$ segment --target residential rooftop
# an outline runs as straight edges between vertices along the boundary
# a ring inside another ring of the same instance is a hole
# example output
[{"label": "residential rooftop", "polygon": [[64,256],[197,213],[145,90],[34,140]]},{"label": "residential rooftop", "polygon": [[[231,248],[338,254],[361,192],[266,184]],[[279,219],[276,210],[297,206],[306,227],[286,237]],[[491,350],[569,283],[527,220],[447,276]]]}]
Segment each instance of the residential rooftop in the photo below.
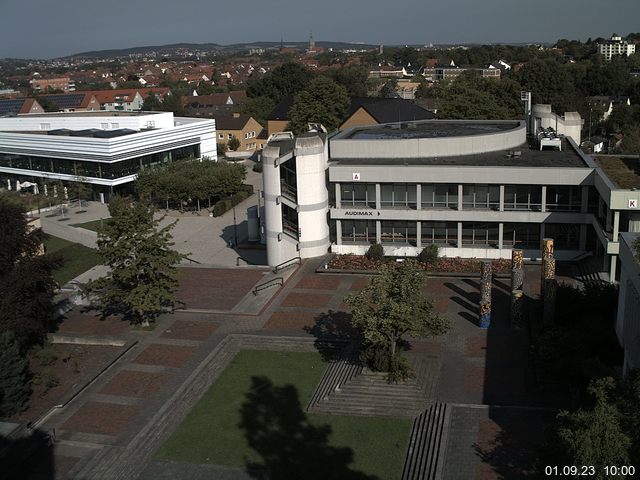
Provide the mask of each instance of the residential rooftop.
[{"label": "residential rooftop", "polygon": [[593,156],[596,163],[600,166],[607,176],[614,184],[619,189],[640,189],[640,158],[636,157],[598,156]]},{"label": "residential rooftop", "polygon": [[519,122],[498,122],[494,123],[476,122],[449,122],[440,120],[432,122],[413,122],[389,124],[372,127],[355,128],[347,135],[342,138],[357,140],[411,139],[420,138],[432,138],[483,135],[507,131],[519,127]]}]

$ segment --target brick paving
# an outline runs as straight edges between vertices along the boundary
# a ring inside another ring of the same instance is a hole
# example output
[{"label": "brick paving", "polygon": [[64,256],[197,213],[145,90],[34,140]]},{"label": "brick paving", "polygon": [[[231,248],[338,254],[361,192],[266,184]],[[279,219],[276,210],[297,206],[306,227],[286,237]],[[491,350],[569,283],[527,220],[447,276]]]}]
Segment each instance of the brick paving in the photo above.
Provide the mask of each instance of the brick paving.
[{"label": "brick paving", "polygon": [[137,363],[155,365],[159,365],[171,367],[180,367],[190,359],[196,350],[194,347],[167,345],[152,344],[147,346],[143,352],[138,355],[133,363]]},{"label": "brick paving", "polygon": [[63,317],[63,321],[57,327],[56,333],[65,334],[104,335],[123,335],[131,329],[129,322],[125,321],[119,316],[110,316],[103,319],[96,313],[86,313],[78,309],[69,312]]},{"label": "brick paving", "polygon": [[333,295],[325,294],[304,293],[294,292],[288,294],[288,295],[282,303],[281,306],[286,307],[304,307],[313,308],[326,307]]},{"label": "brick paving", "polygon": [[244,269],[191,268],[181,268],[179,277],[180,285],[178,292],[178,299],[185,304],[185,308],[192,309],[222,310],[227,311],[231,310],[245,295],[251,291],[255,284],[259,282],[266,270]]},{"label": "brick paving", "polygon": [[62,425],[62,429],[74,431],[107,435],[116,435],[122,432],[124,428],[128,425],[129,420],[138,412],[139,408],[134,406],[99,402],[87,402]]},{"label": "brick paving", "polygon": [[177,320],[162,332],[161,337],[182,340],[205,340],[211,336],[218,327],[218,324],[210,322],[182,320]]},{"label": "brick paving", "polygon": [[121,370],[114,378],[99,391],[101,394],[127,396],[144,398],[153,395],[166,381],[169,375],[161,373],[142,372],[129,370]]}]

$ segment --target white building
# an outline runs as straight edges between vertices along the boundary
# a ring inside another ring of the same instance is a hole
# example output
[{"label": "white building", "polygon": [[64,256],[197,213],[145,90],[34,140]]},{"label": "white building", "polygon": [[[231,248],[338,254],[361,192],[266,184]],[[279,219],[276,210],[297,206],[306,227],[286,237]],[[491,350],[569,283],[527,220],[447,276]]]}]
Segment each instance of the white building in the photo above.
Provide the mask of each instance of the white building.
[{"label": "white building", "polygon": [[31,114],[0,118],[0,186],[17,180],[43,183],[50,180],[75,181],[80,177],[93,186],[94,191],[109,194],[117,187],[132,183],[141,169],[182,159],[207,157],[217,161],[215,120],[174,117],[171,112],[87,112]]},{"label": "white building", "polygon": [[640,368],[640,265],[636,256],[634,242],[640,237],[639,233],[622,233],[620,247],[620,257],[621,269],[619,287],[618,309],[616,323],[616,333],[619,341],[624,350],[623,374],[634,368]]},{"label": "white building", "polygon": [[619,36],[614,35],[603,43],[598,43],[598,53],[604,56],[606,61],[610,61],[613,56],[620,55],[629,56],[635,54],[636,45],[628,42]]}]

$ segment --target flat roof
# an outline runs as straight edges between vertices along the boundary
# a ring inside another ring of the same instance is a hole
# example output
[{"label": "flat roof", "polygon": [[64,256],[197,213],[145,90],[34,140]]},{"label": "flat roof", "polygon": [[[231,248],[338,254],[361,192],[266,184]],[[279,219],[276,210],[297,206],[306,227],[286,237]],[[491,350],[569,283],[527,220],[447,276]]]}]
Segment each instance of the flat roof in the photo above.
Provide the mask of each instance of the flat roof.
[{"label": "flat roof", "polygon": [[624,189],[631,189],[640,188],[640,160],[638,157],[604,156],[591,156],[602,169],[607,176],[617,188]]},{"label": "flat roof", "polygon": [[73,116],[82,117],[132,117],[153,115],[162,114],[168,112],[144,111],[111,111],[101,110],[99,111],[64,112],[33,113],[29,114],[19,115],[16,117],[8,117],[11,118],[27,118],[42,117],[61,118]]},{"label": "flat roof", "polygon": [[372,127],[356,127],[342,139],[366,140],[433,138],[483,135],[502,132],[519,128],[519,121],[502,121],[498,122],[476,121],[453,121],[437,120],[439,121],[407,122],[389,124]]},{"label": "flat roof", "polygon": [[[517,148],[510,151],[500,151],[468,155],[440,157],[398,158],[341,158],[330,157],[331,162],[343,165],[370,165],[374,166],[389,165],[418,165],[449,166],[526,167],[565,168],[590,168],[569,143],[566,139],[562,139],[562,151],[545,149],[541,151],[534,147],[524,144]],[[515,153],[520,152],[519,156]]]}]

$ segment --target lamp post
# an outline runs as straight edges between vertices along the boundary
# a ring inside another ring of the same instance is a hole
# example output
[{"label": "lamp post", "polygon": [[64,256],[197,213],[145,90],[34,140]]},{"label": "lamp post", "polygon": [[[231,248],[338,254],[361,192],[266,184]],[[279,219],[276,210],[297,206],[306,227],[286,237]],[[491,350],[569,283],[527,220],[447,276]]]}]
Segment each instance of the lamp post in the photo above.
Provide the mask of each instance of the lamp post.
[{"label": "lamp post", "polygon": [[233,208],[233,212],[234,230],[234,243],[237,248],[238,243],[237,224],[236,218],[236,214],[235,205]]}]

